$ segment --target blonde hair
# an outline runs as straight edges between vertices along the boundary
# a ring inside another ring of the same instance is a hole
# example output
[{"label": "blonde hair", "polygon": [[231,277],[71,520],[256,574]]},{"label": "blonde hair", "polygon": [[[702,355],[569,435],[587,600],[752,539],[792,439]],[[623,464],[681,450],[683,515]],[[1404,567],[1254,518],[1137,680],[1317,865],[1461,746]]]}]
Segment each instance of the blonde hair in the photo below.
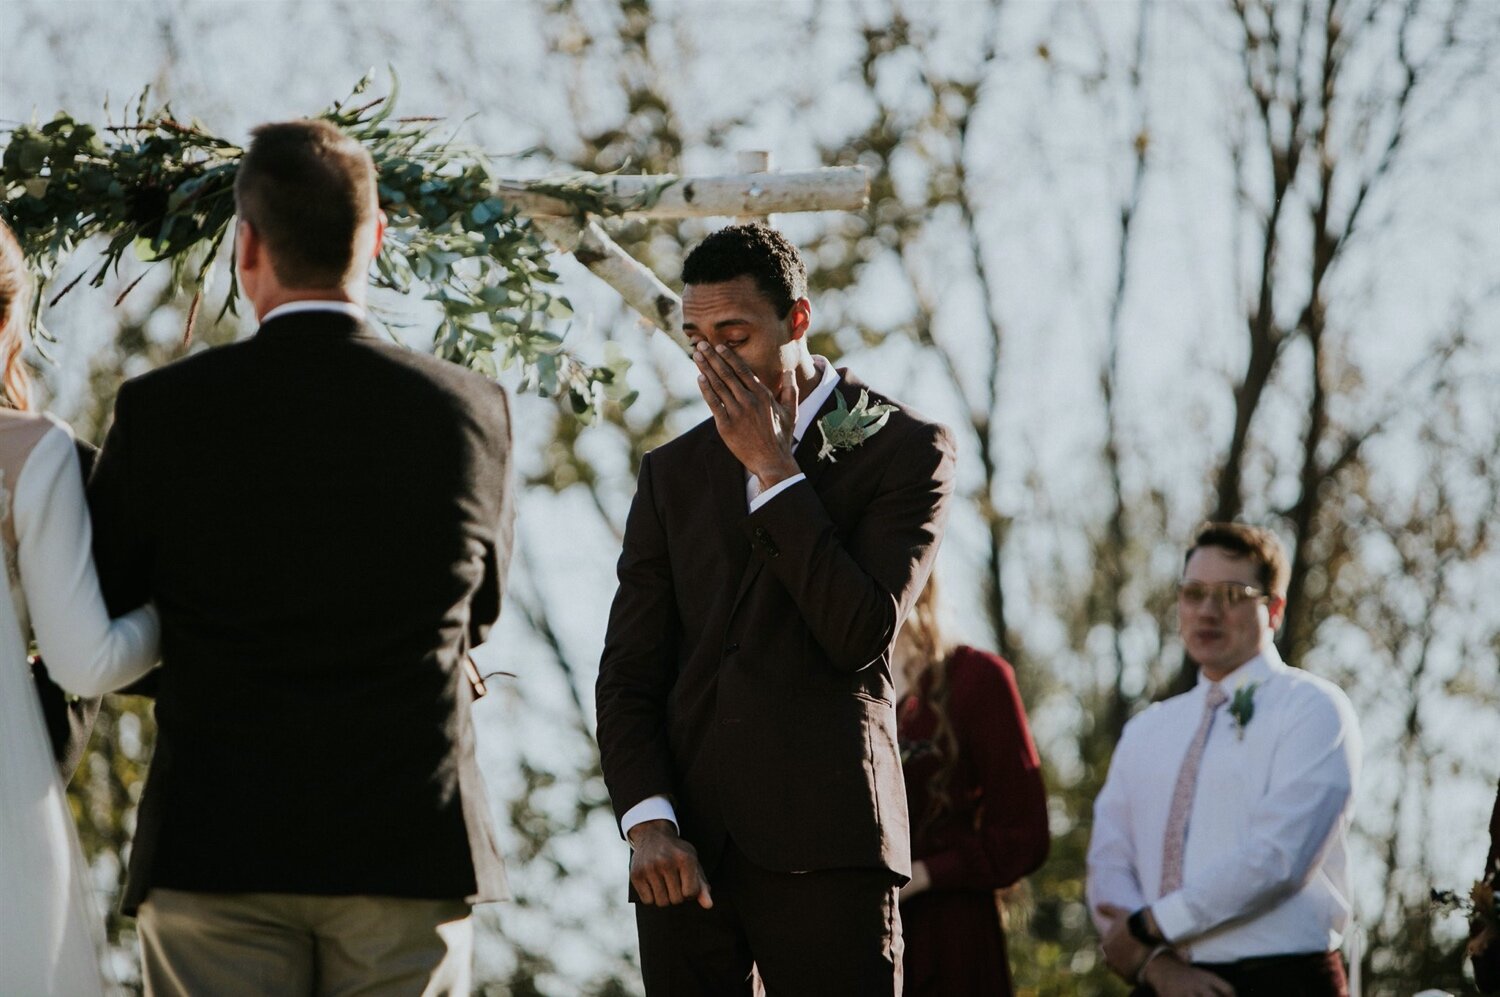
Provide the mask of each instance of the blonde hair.
[{"label": "blonde hair", "polygon": [[915,602],[902,630],[917,653],[902,662],[908,687],[920,702],[932,709],[935,719],[932,741],[938,750],[939,763],[928,784],[928,809],[923,815],[913,815],[919,828],[924,828],[953,810],[952,781],[959,764],[959,746],[949,713],[949,668],[953,649],[942,629],[938,586],[935,575],[930,578]]},{"label": "blonde hair", "polygon": [[24,330],[32,292],[32,284],[19,243],[8,226],[0,220],[0,404],[19,410],[27,410],[30,406],[30,375],[22,354],[26,345]]}]

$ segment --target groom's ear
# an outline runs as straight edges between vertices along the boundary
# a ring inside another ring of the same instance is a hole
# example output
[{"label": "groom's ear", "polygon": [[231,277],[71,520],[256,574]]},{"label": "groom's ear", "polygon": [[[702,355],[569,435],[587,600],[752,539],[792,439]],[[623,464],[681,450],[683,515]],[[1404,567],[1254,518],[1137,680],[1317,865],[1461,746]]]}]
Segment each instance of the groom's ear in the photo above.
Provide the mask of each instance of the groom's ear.
[{"label": "groom's ear", "polygon": [[790,339],[794,341],[802,339],[810,329],[811,309],[810,301],[805,297],[801,297],[794,303],[787,317]]}]

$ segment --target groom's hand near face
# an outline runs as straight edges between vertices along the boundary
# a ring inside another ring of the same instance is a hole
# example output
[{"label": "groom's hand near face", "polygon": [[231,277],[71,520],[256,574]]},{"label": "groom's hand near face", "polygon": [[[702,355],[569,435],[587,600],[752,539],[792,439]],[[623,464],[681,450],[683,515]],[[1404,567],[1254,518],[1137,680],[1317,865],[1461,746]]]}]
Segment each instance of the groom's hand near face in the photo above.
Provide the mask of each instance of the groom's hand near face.
[{"label": "groom's hand near face", "polygon": [[798,395],[795,375],[782,375],[776,394],[739,358],[725,346],[712,347],[700,341],[692,355],[700,370],[699,388],[710,409],[725,445],[748,471],[760,478],[762,488],[768,488],[801,471],[793,454],[793,429],[795,425]]},{"label": "groom's hand near face", "polygon": [[677,835],[675,826],[669,820],[649,820],[630,828],[628,837],[633,850],[630,876],[632,884],[643,903],[655,906],[673,906],[695,898],[706,909],[713,907],[709,886],[693,846]]}]

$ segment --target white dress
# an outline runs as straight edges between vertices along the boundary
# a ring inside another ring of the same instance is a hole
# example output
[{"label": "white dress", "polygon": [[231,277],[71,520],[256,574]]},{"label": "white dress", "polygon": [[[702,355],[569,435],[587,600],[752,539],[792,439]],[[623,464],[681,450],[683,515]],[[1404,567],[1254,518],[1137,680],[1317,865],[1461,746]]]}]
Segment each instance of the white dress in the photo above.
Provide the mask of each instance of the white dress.
[{"label": "white dress", "polygon": [[0,598],[0,993],[8,997],[99,995],[107,988],[101,967],[103,921],[94,896],[29,669],[28,652],[33,634],[53,680],[68,692],[91,697],[127,684],[149,671],[158,658],[159,624],[155,611],[147,606],[111,622],[101,596],[90,548],[92,535],[71,431],[49,417],[21,413],[0,409],[0,537],[6,568],[3,577],[9,598]]}]

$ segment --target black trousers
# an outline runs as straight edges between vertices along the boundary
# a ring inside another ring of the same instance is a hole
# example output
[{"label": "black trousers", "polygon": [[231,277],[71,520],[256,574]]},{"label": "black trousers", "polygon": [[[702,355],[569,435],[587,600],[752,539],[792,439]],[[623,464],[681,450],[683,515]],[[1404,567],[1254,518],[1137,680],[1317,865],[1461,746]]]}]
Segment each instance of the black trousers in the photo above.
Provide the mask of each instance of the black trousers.
[{"label": "black trousers", "polygon": [[[1343,962],[1338,952],[1328,952],[1258,957],[1227,963],[1194,963],[1195,967],[1211,972],[1228,982],[1235,988],[1237,997],[1348,997],[1348,985]],[[1131,997],[1155,997],[1155,991],[1150,986],[1143,985],[1136,988]]]},{"label": "black trousers", "polygon": [[897,877],[886,869],[848,869],[787,873],[764,870],[749,862],[731,840],[710,881],[714,907],[705,911],[695,900],[665,908],[636,903],[643,980],[648,997],[733,997],[752,994],[751,969],[757,968],[768,997],[895,997],[901,993],[901,945]]}]

